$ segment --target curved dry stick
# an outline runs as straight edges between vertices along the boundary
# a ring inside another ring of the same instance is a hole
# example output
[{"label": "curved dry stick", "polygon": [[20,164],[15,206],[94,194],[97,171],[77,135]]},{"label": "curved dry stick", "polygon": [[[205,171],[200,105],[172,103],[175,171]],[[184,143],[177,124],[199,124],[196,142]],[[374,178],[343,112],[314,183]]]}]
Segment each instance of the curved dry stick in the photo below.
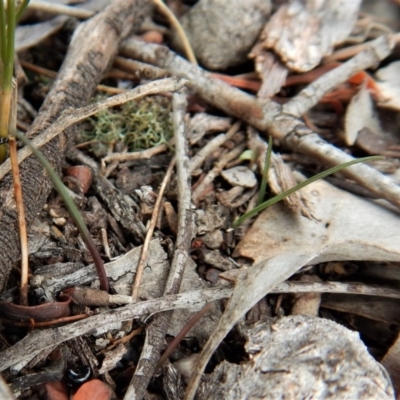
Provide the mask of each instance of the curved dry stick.
[{"label": "curved dry stick", "polygon": [[170,163],[161,185],[156,202],[154,206],[150,223],[143,245],[141,254],[136,271],[135,279],[133,284],[132,293],[132,298],[135,303],[138,299],[141,281],[144,269],[147,256],[147,252],[149,247],[159,214],[162,201],[165,189],[170,180],[175,164],[174,158]]}]

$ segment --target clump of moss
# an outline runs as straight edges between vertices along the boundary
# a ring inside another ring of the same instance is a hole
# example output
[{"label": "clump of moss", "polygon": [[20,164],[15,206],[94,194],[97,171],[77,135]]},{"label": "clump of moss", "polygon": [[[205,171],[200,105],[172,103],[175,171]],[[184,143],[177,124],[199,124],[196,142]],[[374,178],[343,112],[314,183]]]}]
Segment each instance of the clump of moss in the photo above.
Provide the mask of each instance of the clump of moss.
[{"label": "clump of moss", "polygon": [[137,101],[132,101],[124,104],[119,107],[102,111],[87,120],[89,122],[82,133],[82,139],[85,141],[93,141],[105,144],[114,144],[121,140],[127,147],[129,151],[138,151],[147,149],[166,142],[172,137],[173,133],[171,113],[171,105],[167,98],[159,96],[153,96]]}]

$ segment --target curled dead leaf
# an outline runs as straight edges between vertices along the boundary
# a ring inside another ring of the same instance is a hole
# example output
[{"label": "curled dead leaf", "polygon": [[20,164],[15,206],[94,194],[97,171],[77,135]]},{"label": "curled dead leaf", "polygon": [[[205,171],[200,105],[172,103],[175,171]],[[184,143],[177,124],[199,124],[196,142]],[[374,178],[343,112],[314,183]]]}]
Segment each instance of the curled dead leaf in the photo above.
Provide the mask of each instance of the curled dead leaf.
[{"label": "curled dead leaf", "polygon": [[70,315],[70,310],[69,306],[71,301],[71,297],[63,295],[64,296],[60,296],[60,301],[46,303],[36,306],[23,306],[7,302],[0,302],[0,317],[8,320],[19,321],[24,321],[28,322],[32,320],[37,321],[47,321],[66,317]]},{"label": "curled dead leaf", "polygon": [[100,380],[94,379],[82,385],[72,398],[72,400],[94,400],[92,399],[101,400],[110,400],[117,399],[111,387],[106,384]]}]

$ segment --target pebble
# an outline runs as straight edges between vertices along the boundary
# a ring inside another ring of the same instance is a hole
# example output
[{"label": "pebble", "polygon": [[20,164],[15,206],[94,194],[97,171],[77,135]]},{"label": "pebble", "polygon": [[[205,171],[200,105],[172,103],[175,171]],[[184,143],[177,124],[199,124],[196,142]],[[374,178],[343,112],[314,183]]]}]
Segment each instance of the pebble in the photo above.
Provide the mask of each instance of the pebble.
[{"label": "pebble", "polygon": [[240,186],[246,188],[252,188],[257,185],[257,180],[255,176],[254,172],[245,166],[237,166],[227,170],[222,171],[221,175],[227,182],[233,186]]}]

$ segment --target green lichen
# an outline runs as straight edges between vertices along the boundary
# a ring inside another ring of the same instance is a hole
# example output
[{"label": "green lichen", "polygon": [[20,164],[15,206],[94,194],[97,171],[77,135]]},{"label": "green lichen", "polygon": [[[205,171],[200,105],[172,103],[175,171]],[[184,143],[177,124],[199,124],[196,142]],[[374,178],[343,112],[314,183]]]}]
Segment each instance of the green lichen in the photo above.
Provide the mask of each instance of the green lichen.
[{"label": "green lichen", "polygon": [[114,144],[120,141],[127,146],[129,151],[138,151],[147,149],[163,143],[167,143],[173,134],[171,111],[171,105],[168,99],[158,96],[154,96],[137,101],[132,101],[124,104],[119,107],[100,112],[86,121],[89,122],[82,133],[82,139],[85,141],[93,141],[105,144]]}]

